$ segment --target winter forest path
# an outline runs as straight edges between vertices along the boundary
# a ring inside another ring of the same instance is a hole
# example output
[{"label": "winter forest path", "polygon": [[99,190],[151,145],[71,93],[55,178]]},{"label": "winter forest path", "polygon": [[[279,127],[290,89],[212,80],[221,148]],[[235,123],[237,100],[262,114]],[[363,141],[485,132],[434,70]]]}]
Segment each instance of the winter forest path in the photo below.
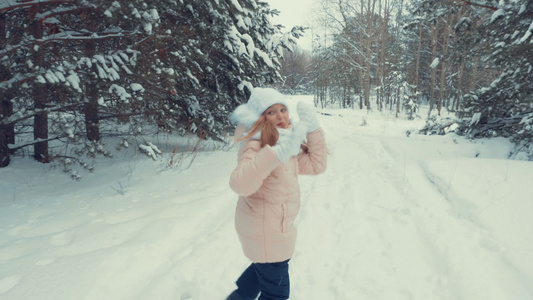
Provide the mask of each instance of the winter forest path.
[{"label": "winter forest path", "polygon": [[[504,159],[508,144],[495,141],[473,143],[455,136],[431,137],[413,134],[408,138],[403,132],[415,129],[421,121],[409,121],[379,112],[370,114],[357,110],[328,110],[332,116],[320,115],[330,151],[327,172],[318,176],[300,176],[302,206],[297,220],[298,236],[296,251],[290,265],[292,300],[408,300],[533,299],[533,240],[531,236],[533,204],[530,188],[533,177],[533,164]],[[17,161],[19,168],[0,169],[0,267],[0,300],[46,300],[95,299],[132,300],[158,299],[199,300],[221,300],[233,290],[236,279],[249,263],[242,253],[233,223],[237,197],[228,186],[229,176],[236,164],[236,149],[200,153],[190,168],[170,169],[164,166],[165,161],[153,161],[137,156],[99,162],[98,171],[74,184],[56,171]]]},{"label": "winter forest path", "polygon": [[[302,207],[299,223],[299,236],[297,252],[291,266],[294,285],[294,299],[513,299],[533,299],[530,278],[505,256],[504,247],[477,217],[469,202],[454,194],[449,186],[453,180],[455,166],[450,166],[449,177],[442,181],[426,167],[428,157],[439,157],[440,148],[409,142],[406,137],[388,136],[384,127],[382,134],[366,133],[358,119],[340,119],[336,122],[328,122],[325,117],[324,122],[327,132],[336,132],[328,137],[330,152],[328,171],[320,176],[302,180]],[[434,152],[421,155],[420,150]]]}]

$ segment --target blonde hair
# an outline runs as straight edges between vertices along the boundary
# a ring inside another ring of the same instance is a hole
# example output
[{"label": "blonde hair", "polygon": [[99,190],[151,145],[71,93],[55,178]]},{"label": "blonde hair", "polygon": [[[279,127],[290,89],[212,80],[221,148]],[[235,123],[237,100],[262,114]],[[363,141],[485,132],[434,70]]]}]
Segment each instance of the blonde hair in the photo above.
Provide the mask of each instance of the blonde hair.
[{"label": "blonde hair", "polygon": [[247,135],[243,137],[238,139],[237,141],[242,141],[250,138],[254,136],[257,132],[261,132],[260,140],[262,148],[266,145],[274,146],[277,142],[279,137],[279,133],[276,127],[266,120],[266,113],[263,113],[259,119],[255,122],[250,131]]}]

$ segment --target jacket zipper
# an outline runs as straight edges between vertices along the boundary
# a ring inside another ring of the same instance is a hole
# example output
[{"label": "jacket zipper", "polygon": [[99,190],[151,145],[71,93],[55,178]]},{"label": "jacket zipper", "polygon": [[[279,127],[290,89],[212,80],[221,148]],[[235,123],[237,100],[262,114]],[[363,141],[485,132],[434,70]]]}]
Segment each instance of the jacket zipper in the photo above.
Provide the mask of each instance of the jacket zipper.
[{"label": "jacket zipper", "polygon": [[286,211],[286,205],[284,204],[280,205],[282,206],[282,215],[281,228],[282,226],[281,231],[283,233],[285,233],[286,229],[285,227]]}]

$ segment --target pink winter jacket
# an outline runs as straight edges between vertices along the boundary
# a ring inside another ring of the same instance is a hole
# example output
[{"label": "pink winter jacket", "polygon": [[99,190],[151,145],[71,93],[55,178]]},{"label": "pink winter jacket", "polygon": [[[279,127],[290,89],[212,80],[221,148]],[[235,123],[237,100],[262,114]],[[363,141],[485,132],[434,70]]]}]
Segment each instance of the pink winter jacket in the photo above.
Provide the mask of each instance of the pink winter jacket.
[{"label": "pink winter jacket", "polygon": [[233,172],[230,179],[230,186],[239,196],[235,218],[235,225],[244,253],[254,263],[280,262],[291,258],[294,252],[297,232],[294,223],[300,207],[300,191],[298,181],[298,175],[316,175],[325,171],[327,163],[327,150],[323,131],[320,129],[307,135],[307,151],[303,151],[297,156],[293,156],[284,163],[280,162],[275,152],[270,146],[260,147],[260,141],[252,139],[245,141],[239,150],[237,167]]}]

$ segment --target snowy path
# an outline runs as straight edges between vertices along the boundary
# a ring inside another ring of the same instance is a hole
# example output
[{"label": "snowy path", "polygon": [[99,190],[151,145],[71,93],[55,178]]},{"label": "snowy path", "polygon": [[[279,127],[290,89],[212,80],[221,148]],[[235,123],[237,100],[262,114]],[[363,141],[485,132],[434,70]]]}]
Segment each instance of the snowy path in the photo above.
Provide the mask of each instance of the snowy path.
[{"label": "snowy path", "polygon": [[[529,187],[533,179],[533,163],[503,160],[509,145],[495,141],[474,144],[451,136],[439,137],[405,136],[404,132],[420,124],[376,113],[371,117],[360,111],[329,111],[335,116],[321,116],[331,153],[327,173],[313,177],[301,177],[302,207],[297,222],[299,233],[296,252],[290,264],[293,300],[333,299],[404,300],[533,299],[533,240],[531,236],[533,204]],[[88,176],[78,183],[73,183],[54,173],[41,173],[23,165],[18,168],[0,170],[0,299],[125,299],[222,300],[234,287],[234,281],[247,264],[232,226],[236,197],[228,186],[228,176],[235,165],[236,153],[231,150],[208,153],[197,158],[192,168],[178,172],[154,168],[154,163],[145,159],[101,165],[95,176]],[[363,118],[368,118],[368,126],[360,126]]]},{"label": "snowy path", "polygon": [[327,126],[328,131],[340,132],[329,144],[332,151],[328,172],[321,178],[312,179],[303,195],[305,202],[300,221],[299,250],[293,262],[294,281],[303,281],[305,285],[295,286],[294,299],[533,299],[531,275],[527,276],[520,271],[521,266],[512,265],[503,252],[504,247],[492,236],[491,232],[470,213],[467,203],[458,198],[451,198],[439,189],[433,175],[425,167],[423,158],[438,156],[439,149],[425,146],[423,151],[434,151],[421,157],[416,149],[419,144],[406,142],[404,137],[388,137],[359,134],[362,130],[345,130],[350,124],[338,122],[337,126]]}]

